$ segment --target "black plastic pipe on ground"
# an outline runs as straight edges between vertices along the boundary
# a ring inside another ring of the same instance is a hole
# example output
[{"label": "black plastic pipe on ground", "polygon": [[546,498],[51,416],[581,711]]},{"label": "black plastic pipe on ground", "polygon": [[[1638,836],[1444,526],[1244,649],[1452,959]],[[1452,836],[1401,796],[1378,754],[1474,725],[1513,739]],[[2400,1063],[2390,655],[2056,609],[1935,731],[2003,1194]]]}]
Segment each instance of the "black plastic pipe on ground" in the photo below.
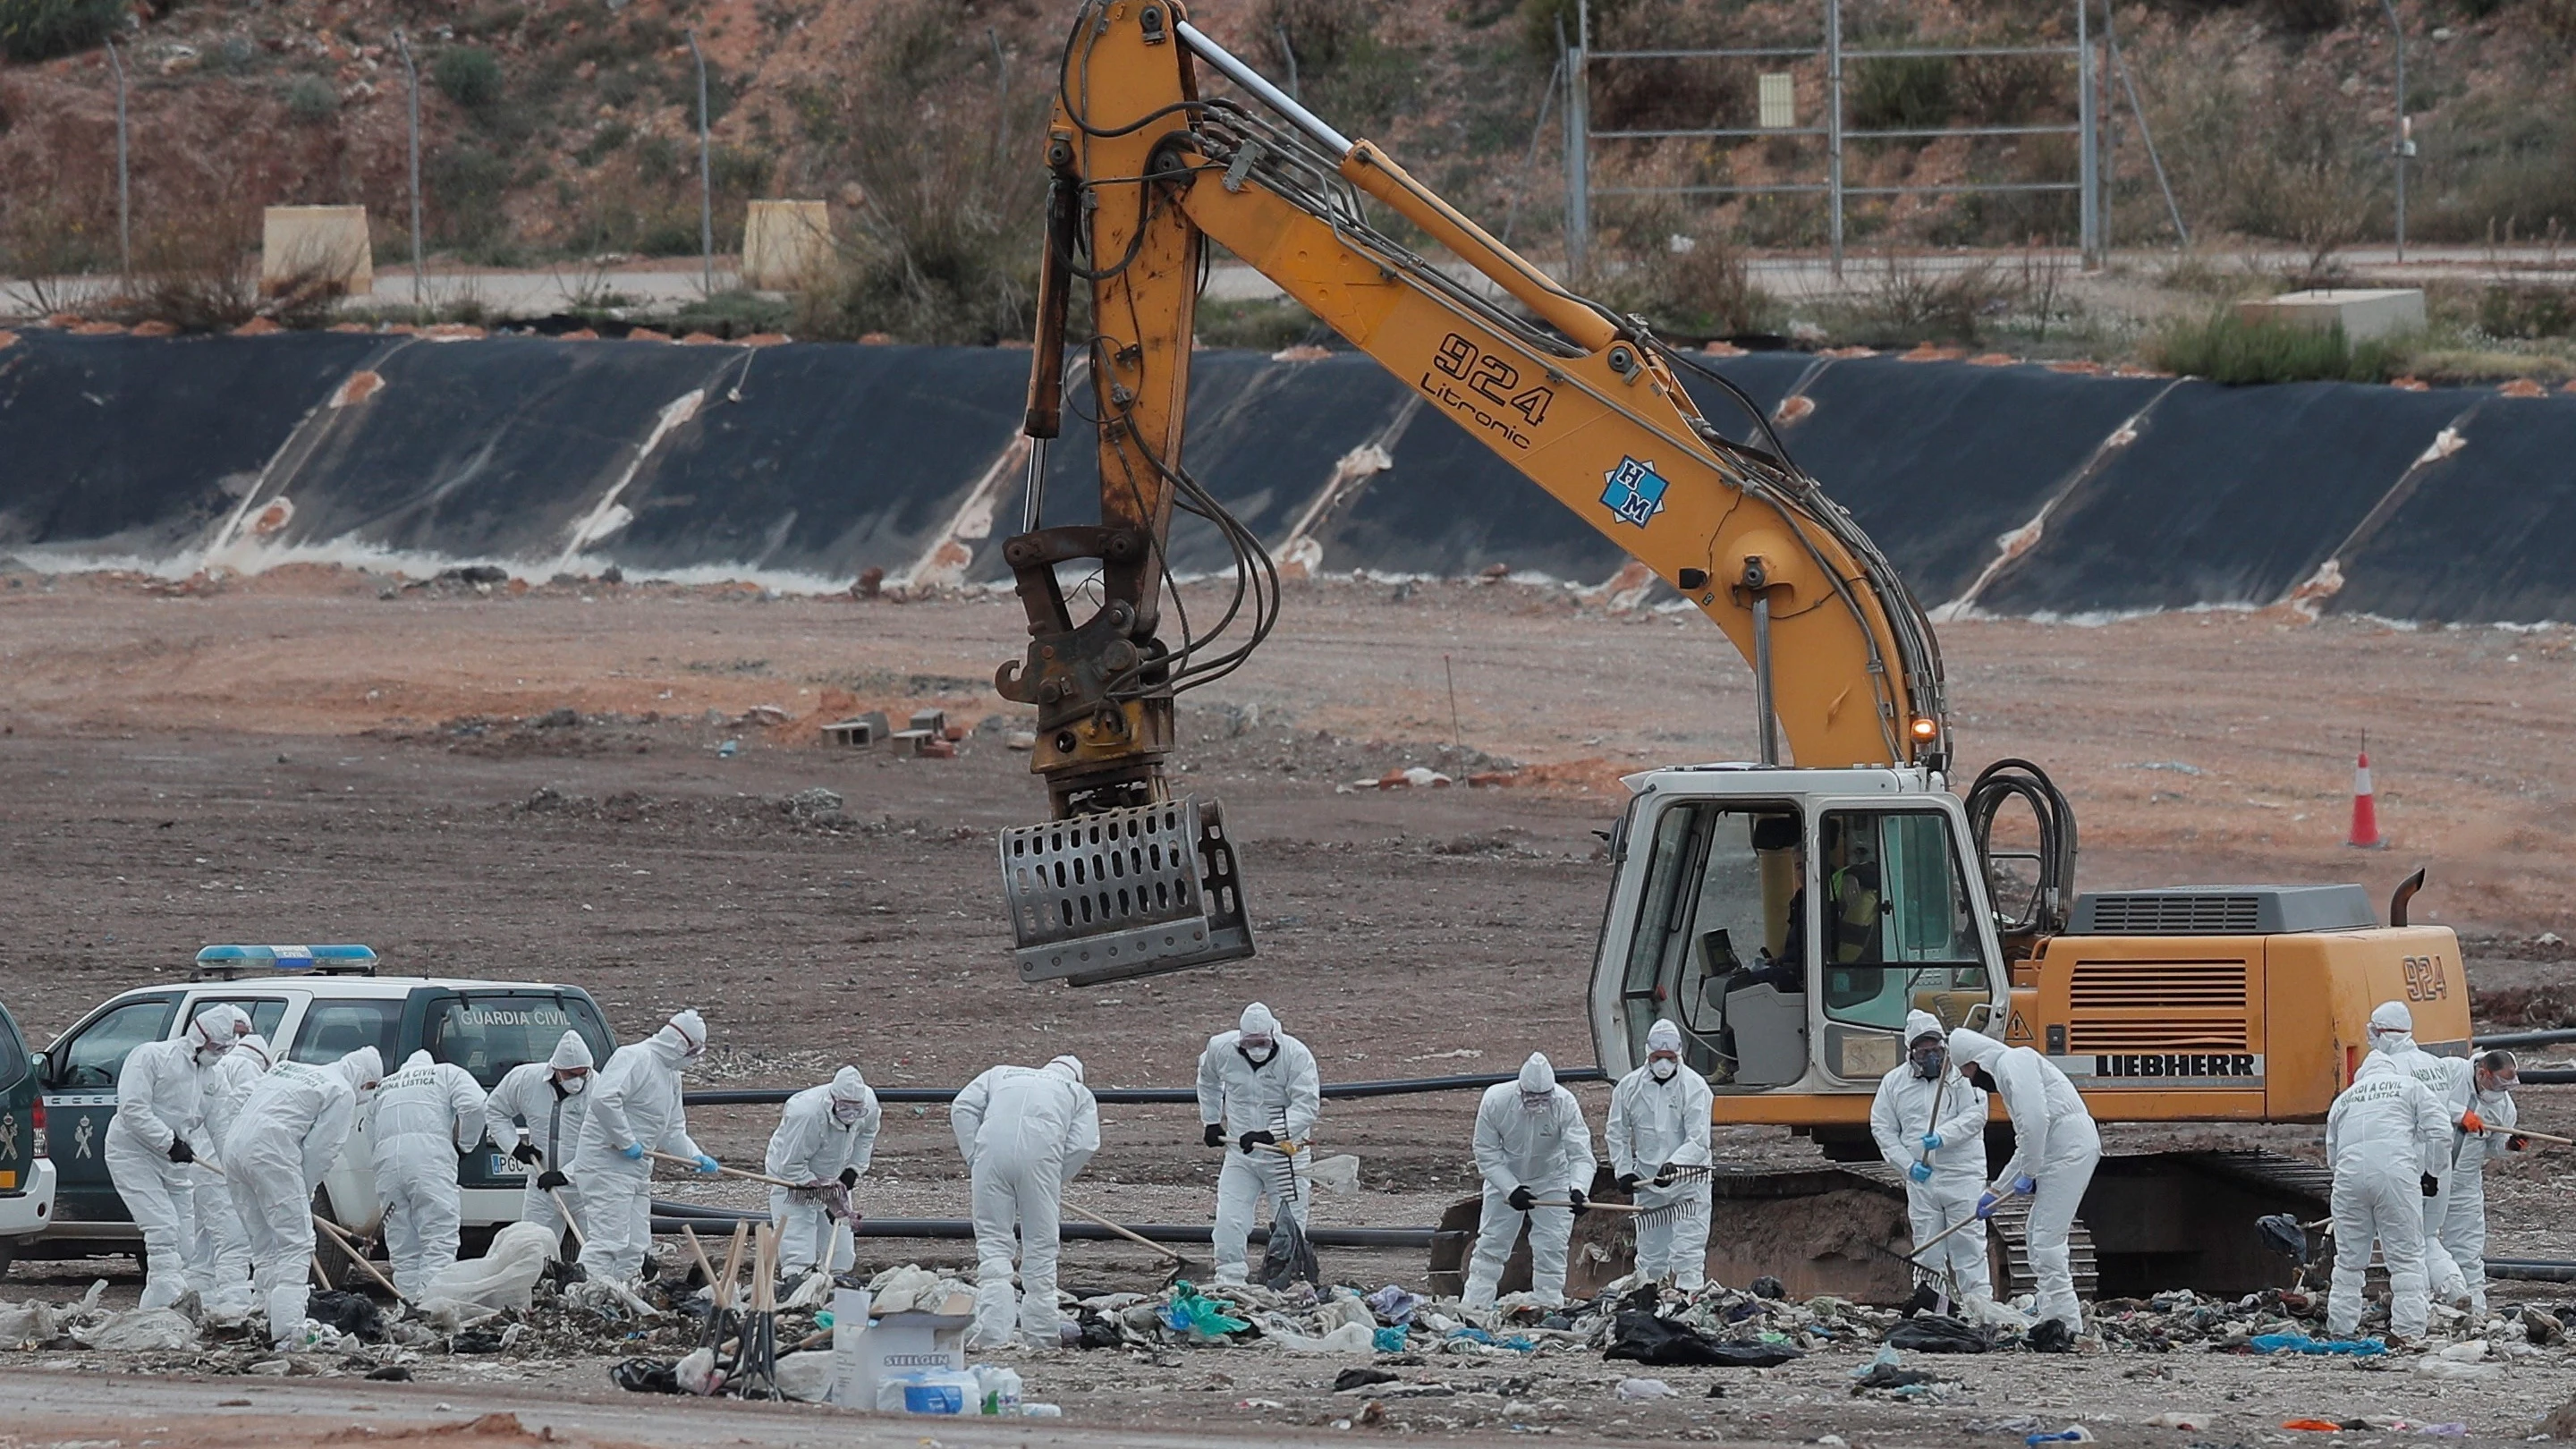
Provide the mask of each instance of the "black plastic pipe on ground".
[{"label": "black plastic pipe on ground", "polygon": [[2498,1048],[2513,1049],[2544,1046],[2576,1042],[2576,1029],[2550,1029],[2515,1033],[2476,1036],[2473,1046],[2480,1049]]},{"label": "black plastic pipe on ground", "polygon": [[[1479,1090],[1518,1079],[1517,1072],[1333,1084],[1322,1087],[1321,1096],[1333,1100],[1349,1100],[1453,1091]],[[799,1089],[719,1089],[684,1093],[685,1107],[782,1104]],[[1190,1104],[1198,1101],[1195,1088],[1109,1088],[1094,1089],[1093,1096],[1103,1104]],[[938,1104],[952,1102],[962,1088],[875,1087],[879,1102],[898,1104]],[[1556,1075],[1560,1084],[1606,1081],[1604,1071],[1596,1067],[1560,1069]]]}]

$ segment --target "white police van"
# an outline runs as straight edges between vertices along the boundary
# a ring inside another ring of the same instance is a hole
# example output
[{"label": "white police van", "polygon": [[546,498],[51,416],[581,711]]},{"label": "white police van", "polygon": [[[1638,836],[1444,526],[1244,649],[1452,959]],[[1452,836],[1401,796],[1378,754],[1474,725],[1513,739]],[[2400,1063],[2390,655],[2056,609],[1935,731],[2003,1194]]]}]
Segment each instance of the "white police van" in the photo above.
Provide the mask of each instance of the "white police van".
[{"label": "white police van", "polygon": [[[128,989],[92,1010],[34,1059],[58,1186],[52,1222],[38,1237],[18,1244],[18,1256],[33,1259],[135,1252],[140,1238],[103,1165],[104,1138],[115,1111],[117,1074],[134,1046],[180,1035],[197,1013],[218,1003],[239,1007],[284,1059],[320,1064],[373,1045],[391,1074],[417,1049],[467,1069],[487,1091],[517,1064],[546,1060],[566,1029],[579,1031],[603,1064],[614,1045],[603,1014],[586,990],[558,983],[380,975],[375,951],[361,945],[340,946],[210,946],[201,951],[188,982]],[[519,1219],[525,1167],[507,1156],[512,1143],[483,1143],[459,1160],[468,1255],[496,1228]],[[316,1193],[316,1211],[350,1229],[370,1234],[381,1218],[363,1112],[360,1125]],[[320,1261],[337,1281],[348,1267],[326,1251]]]}]

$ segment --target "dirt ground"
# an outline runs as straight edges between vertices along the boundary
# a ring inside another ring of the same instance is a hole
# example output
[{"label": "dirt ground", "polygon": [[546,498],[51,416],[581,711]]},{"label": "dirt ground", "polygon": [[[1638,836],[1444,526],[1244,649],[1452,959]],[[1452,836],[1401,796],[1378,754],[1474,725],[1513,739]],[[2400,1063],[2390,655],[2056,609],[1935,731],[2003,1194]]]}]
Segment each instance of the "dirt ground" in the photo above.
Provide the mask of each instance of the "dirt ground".
[{"label": "dirt ground", "polygon": [[[364,940],[395,970],[566,979],[590,988],[626,1036],[684,1004],[707,1014],[716,1046],[700,1084],[805,1085],[852,1059],[879,1085],[956,1085],[990,1063],[1081,1053],[1096,1085],[1185,1086],[1200,1044],[1257,996],[1316,1049],[1327,1081],[1508,1070],[1534,1048],[1569,1066],[1593,1060],[1579,1010],[1607,878],[1595,836],[1617,813],[1624,769],[1751,754],[1749,673],[1696,614],[1610,613],[1546,586],[1340,581],[1290,586],[1284,625],[1248,669],[1183,703],[1185,780],[1223,799],[1244,854],[1257,960],[1082,993],[1018,985],[997,903],[992,831],[1042,808],[989,676],[1021,647],[1017,605],[976,595],[907,604],[664,587],[414,588],[353,572],[302,570],[215,584],[0,574],[0,916],[9,937],[0,994],[40,1044],[110,992],[176,972],[213,940]],[[1964,768],[2015,755],[2046,764],[2078,806],[2088,887],[2254,879],[2362,881],[2378,897],[2419,863],[2433,872],[2417,914],[2461,929],[2483,1018],[2496,1029],[2576,1023],[2566,934],[2576,631],[2449,630],[2207,612],[2088,626],[1982,622],[1944,626]],[[1620,1370],[1584,1356],[1405,1370],[1455,1390],[1386,1406],[1411,1429],[1902,1443],[2014,1414],[2067,1419],[2134,1442],[2257,1443],[2285,1417],[2391,1415],[2519,1438],[2570,1386],[2555,1356],[2468,1388],[2399,1369],[2189,1353],[1963,1361],[1964,1394],[1938,1406],[1854,1401],[1841,1377],[1867,1355],[1841,1349],[1777,1371],[1657,1371],[1686,1397],[1636,1406],[1609,1397]],[[1328,1360],[1205,1349],[1146,1364],[1098,1354],[1021,1365],[1070,1423],[1272,1435],[1350,1415]],[[1332,1106],[1328,1150],[1359,1153],[1366,1192],[1321,1206],[1325,1224],[1423,1225],[1470,1186],[1467,1095]],[[1204,1221],[1217,1171],[1189,1107],[1113,1108],[1079,1198],[1128,1221]],[[895,1106],[863,1196],[873,1216],[962,1216],[965,1183],[942,1111]],[[2496,1256],[2576,1257],[2559,1158],[2533,1158],[2494,1173]],[[827,751],[811,727],[853,706],[982,722],[952,761]],[[422,1377],[607,1396],[602,1361],[454,1361]],[[2315,1128],[2112,1130],[2113,1146],[2224,1142],[2316,1154]],[[2368,730],[2388,851],[2343,849],[2352,753]],[[1546,765],[1533,786],[1350,790],[1408,763],[1462,775],[1506,763]],[[1068,1287],[1135,1287],[1158,1278],[1142,1250],[1069,1245]],[[133,1292],[130,1264],[20,1264],[0,1296],[70,1298],[102,1271]],[[774,1115],[756,1108],[695,1115],[702,1141],[729,1161],[757,1158]],[[1421,1283],[1417,1254],[1331,1254],[1344,1281]],[[1814,1160],[1803,1143],[1749,1128],[1726,1134],[1730,1159]],[[868,1242],[868,1264],[966,1262],[966,1244]],[[2529,1119],[2562,1124],[2576,1089],[2528,1088]],[[2204,1435],[2138,1428],[2166,1409],[2219,1414]],[[99,1355],[36,1355],[25,1366],[97,1371]],[[818,785],[843,797],[837,813],[790,802]],[[1607,1088],[1580,1089],[1597,1125]]]}]

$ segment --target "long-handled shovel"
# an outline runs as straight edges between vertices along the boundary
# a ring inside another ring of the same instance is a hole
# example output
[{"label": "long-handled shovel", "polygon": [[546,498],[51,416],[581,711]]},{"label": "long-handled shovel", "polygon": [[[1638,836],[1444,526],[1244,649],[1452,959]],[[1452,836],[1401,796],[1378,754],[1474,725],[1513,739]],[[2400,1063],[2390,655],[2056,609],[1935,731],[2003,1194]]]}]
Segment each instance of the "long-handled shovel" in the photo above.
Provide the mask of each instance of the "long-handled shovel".
[{"label": "long-handled shovel", "polygon": [[1059,1204],[1067,1211],[1153,1252],[1166,1261],[1168,1268],[1166,1285],[1201,1276],[1199,1265],[1166,1245],[1157,1243],[1116,1222],[1069,1201]]}]

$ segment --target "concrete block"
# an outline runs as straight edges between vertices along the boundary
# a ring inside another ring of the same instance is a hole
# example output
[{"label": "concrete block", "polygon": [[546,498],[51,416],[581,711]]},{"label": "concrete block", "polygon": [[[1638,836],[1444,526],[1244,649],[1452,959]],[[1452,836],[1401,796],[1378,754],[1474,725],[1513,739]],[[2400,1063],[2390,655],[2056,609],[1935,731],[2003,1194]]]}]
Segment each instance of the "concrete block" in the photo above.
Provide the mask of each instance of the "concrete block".
[{"label": "concrete block", "polygon": [[372,291],[372,253],[365,207],[353,206],[278,206],[265,208],[263,223],[262,289],[272,293],[289,283],[318,274],[332,281],[346,294],[363,295]]},{"label": "concrete block", "polygon": [[754,200],[749,203],[743,249],[742,276],[746,286],[768,290],[794,290],[823,279],[834,251],[826,203],[819,200]]},{"label": "concrete block", "polygon": [[2425,296],[2420,289],[2321,289],[2288,293],[2269,299],[2237,302],[2238,316],[2249,323],[2273,322],[2325,332],[2340,323],[2348,341],[2361,342],[2426,326]]},{"label": "concrete block", "polygon": [[822,736],[826,742],[843,747],[863,749],[870,748],[891,738],[892,732],[888,718],[883,711],[872,711],[822,726]]}]

